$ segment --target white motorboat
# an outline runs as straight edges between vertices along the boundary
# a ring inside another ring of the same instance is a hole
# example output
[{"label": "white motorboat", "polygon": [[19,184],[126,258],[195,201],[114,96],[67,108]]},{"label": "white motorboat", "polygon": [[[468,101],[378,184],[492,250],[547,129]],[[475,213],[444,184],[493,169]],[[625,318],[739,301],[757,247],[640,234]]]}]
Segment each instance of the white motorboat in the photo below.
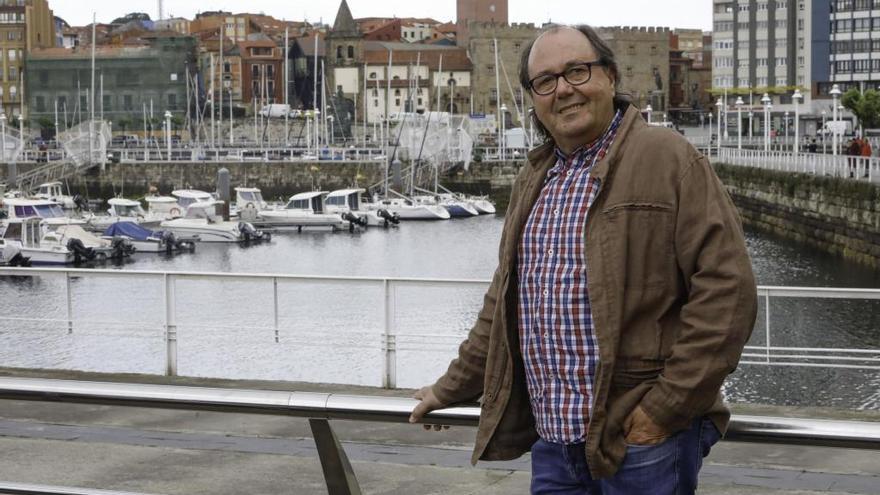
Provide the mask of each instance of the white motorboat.
[{"label": "white motorboat", "polygon": [[151,219],[157,219],[160,221],[169,220],[182,217],[184,210],[178,202],[177,198],[169,196],[150,195],[144,198],[148,206],[146,218]]},{"label": "white motorboat", "polygon": [[268,209],[268,206],[262,196],[260,188],[234,187],[236,194],[235,202],[230,207],[230,216],[238,216],[241,209],[252,209],[257,212]]},{"label": "white motorboat", "polygon": [[177,237],[196,238],[201,242],[239,242],[269,240],[269,235],[256,229],[251,223],[226,221],[218,213],[216,208],[224,202],[212,199],[207,200],[191,202],[185,207],[185,213],[184,217],[164,221],[160,224],[161,228],[170,231]]},{"label": "white motorboat", "polygon": [[2,200],[9,220],[35,217],[44,220],[51,227],[73,224],[83,225],[87,221],[80,219],[75,219],[67,216],[61,206],[52,200],[44,199],[6,198]]},{"label": "white motorboat", "polygon": [[0,266],[30,266],[30,261],[28,257],[22,255],[20,243],[12,241],[8,242],[4,239],[0,238]]},{"label": "white motorboat", "polygon": [[122,237],[116,237],[109,239],[98,237],[86,231],[80,225],[65,225],[54,228],[57,236],[53,238],[53,242],[57,242],[64,245],[72,239],[78,240],[84,247],[92,250],[95,254],[95,260],[116,259],[121,259],[132,255],[136,251],[131,242]]},{"label": "white motorboat", "polygon": [[446,209],[439,205],[435,204],[417,204],[411,199],[404,197],[396,198],[386,197],[368,205],[367,208],[375,210],[383,209],[394,215],[395,214],[402,220],[445,220],[451,218],[450,214]]},{"label": "white motorboat", "polygon": [[495,214],[496,210],[495,206],[487,197],[483,196],[477,196],[470,199],[479,214]]},{"label": "white motorboat", "polygon": [[[325,206],[328,213],[333,213],[341,215],[344,220],[354,223],[359,223],[363,225],[376,226],[399,226],[399,218],[384,209],[366,209],[362,206],[361,197],[367,190],[360,188],[354,188],[352,189],[343,189],[330,192],[325,198]],[[348,215],[353,215],[361,219],[358,221]]]},{"label": "white motorboat", "polygon": [[94,231],[103,232],[111,225],[118,222],[132,222],[140,224],[147,228],[157,228],[164,218],[160,215],[151,215],[146,212],[139,201],[122,198],[113,198],[108,201],[109,207],[107,211],[108,215],[94,215],[87,217],[87,222],[86,227]]},{"label": "white motorboat", "polygon": [[330,228],[334,230],[346,228],[346,223],[339,214],[325,212],[325,202],[326,191],[314,191],[295,194],[290,197],[287,203],[283,208],[260,211],[254,224],[260,227],[287,228]]},{"label": "white motorboat", "polygon": [[10,219],[6,221],[6,228],[3,233],[3,238],[6,243],[17,247],[22,255],[29,258],[32,264],[69,264],[80,261],[94,259],[94,254],[90,258],[87,249],[76,253],[71,249],[61,244],[56,233],[49,231],[46,221],[36,217]]},{"label": "white motorboat", "polygon": [[183,251],[195,251],[195,238],[179,238],[169,231],[152,231],[136,223],[121,221],[111,225],[104,233],[103,239],[125,238],[135,249],[137,253],[171,253]]},{"label": "white motorboat", "polygon": [[43,199],[51,201],[59,205],[64,209],[75,209],[78,205],[72,196],[64,194],[62,184],[61,182],[47,182],[39,185],[37,191],[33,196],[38,199]]}]

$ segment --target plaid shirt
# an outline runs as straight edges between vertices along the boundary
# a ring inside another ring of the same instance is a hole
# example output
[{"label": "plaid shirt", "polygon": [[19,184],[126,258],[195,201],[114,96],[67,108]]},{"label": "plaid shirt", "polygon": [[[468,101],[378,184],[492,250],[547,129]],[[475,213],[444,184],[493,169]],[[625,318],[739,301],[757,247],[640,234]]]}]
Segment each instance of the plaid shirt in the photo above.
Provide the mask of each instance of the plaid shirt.
[{"label": "plaid shirt", "polygon": [[588,290],[584,240],[587,215],[600,187],[599,181],[589,177],[593,165],[603,158],[612,143],[622,119],[622,112],[618,111],[607,130],[599,139],[567,156],[557,149],[557,163],[549,170],[542,190],[529,216],[518,250],[518,316],[521,351],[524,359],[528,390],[539,436],[548,441],[565,444],[577,443],[585,439],[592,397],[593,377],[598,359],[598,347],[593,326]]}]

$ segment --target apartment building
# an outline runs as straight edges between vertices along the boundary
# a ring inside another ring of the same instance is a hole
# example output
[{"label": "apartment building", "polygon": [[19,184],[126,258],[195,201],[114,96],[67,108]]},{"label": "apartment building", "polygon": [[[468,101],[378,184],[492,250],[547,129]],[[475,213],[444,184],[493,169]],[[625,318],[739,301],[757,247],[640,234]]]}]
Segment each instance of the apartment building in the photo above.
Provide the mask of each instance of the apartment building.
[{"label": "apartment building", "polygon": [[838,84],[842,92],[854,87],[861,89],[876,88],[880,87],[880,40],[874,33],[880,32],[880,0],[834,0],[829,2],[830,28],[830,52],[829,77],[818,84],[818,91],[822,94],[827,94],[832,84]]},{"label": "apartment building", "polygon": [[8,116],[23,115],[27,118],[27,96],[24,92],[24,80],[25,58],[32,49],[54,47],[56,42],[55,22],[53,13],[45,0],[0,0],[0,108]]}]

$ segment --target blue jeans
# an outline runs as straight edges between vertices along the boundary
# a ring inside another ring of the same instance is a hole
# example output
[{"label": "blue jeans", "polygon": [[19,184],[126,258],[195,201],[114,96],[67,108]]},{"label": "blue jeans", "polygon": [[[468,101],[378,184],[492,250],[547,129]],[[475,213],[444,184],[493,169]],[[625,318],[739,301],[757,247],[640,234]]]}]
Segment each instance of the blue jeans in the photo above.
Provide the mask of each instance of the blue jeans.
[{"label": "blue jeans", "polygon": [[659,444],[650,446],[628,445],[622,464],[614,476],[605,479],[593,480],[587,466],[584,443],[565,445],[553,443],[540,439],[532,446],[532,470],[531,491],[532,495],[635,495],[640,494],[663,495],[677,495],[692,494],[696,491],[698,474],[704,458],[720,437],[720,433],[711,421],[705,418],[698,418],[685,430],[677,433]]}]

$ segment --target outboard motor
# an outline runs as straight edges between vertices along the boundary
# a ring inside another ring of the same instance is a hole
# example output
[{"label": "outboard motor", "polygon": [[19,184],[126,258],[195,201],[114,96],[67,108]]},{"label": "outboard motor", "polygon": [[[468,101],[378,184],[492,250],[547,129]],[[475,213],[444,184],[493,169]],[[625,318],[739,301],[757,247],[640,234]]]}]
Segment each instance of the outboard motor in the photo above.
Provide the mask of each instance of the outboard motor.
[{"label": "outboard motor", "polygon": [[77,208],[81,211],[86,212],[91,211],[88,201],[86,201],[80,194],[75,194],[72,199]]},{"label": "outboard motor", "polygon": [[264,239],[268,240],[270,238],[268,233],[265,233],[254,228],[253,225],[247,222],[239,222],[238,227],[239,231],[241,232],[245,242],[264,240]]},{"label": "outboard motor", "polygon": [[126,239],[122,237],[114,237],[111,242],[111,258],[118,260],[132,255],[135,250],[134,246]]},{"label": "outboard motor", "polygon": [[384,209],[380,209],[376,211],[378,216],[384,219],[384,223],[383,226],[387,228],[390,224],[397,225],[400,223],[399,216],[397,213],[391,213]]},{"label": "outboard motor", "polygon": [[30,258],[24,256],[19,252],[14,255],[8,262],[9,266],[18,267],[30,267],[31,265]]},{"label": "outboard motor", "polygon": [[72,238],[68,240],[66,247],[74,254],[75,263],[80,263],[84,261],[93,261],[96,257],[96,252],[91,248],[87,248],[80,239]]},{"label": "outboard motor", "polygon": [[161,238],[165,244],[165,248],[166,254],[171,254],[174,250],[177,245],[176,238],[172,232],[168,231],[161,231]]},{"label": "outboard motor", "polygon": [[354,232],[356,226],[365,227],[367,226],[367,218],[359,216],[351,212],[345,212],[340,215],[343,221],[349,222],[349,231]]}]

